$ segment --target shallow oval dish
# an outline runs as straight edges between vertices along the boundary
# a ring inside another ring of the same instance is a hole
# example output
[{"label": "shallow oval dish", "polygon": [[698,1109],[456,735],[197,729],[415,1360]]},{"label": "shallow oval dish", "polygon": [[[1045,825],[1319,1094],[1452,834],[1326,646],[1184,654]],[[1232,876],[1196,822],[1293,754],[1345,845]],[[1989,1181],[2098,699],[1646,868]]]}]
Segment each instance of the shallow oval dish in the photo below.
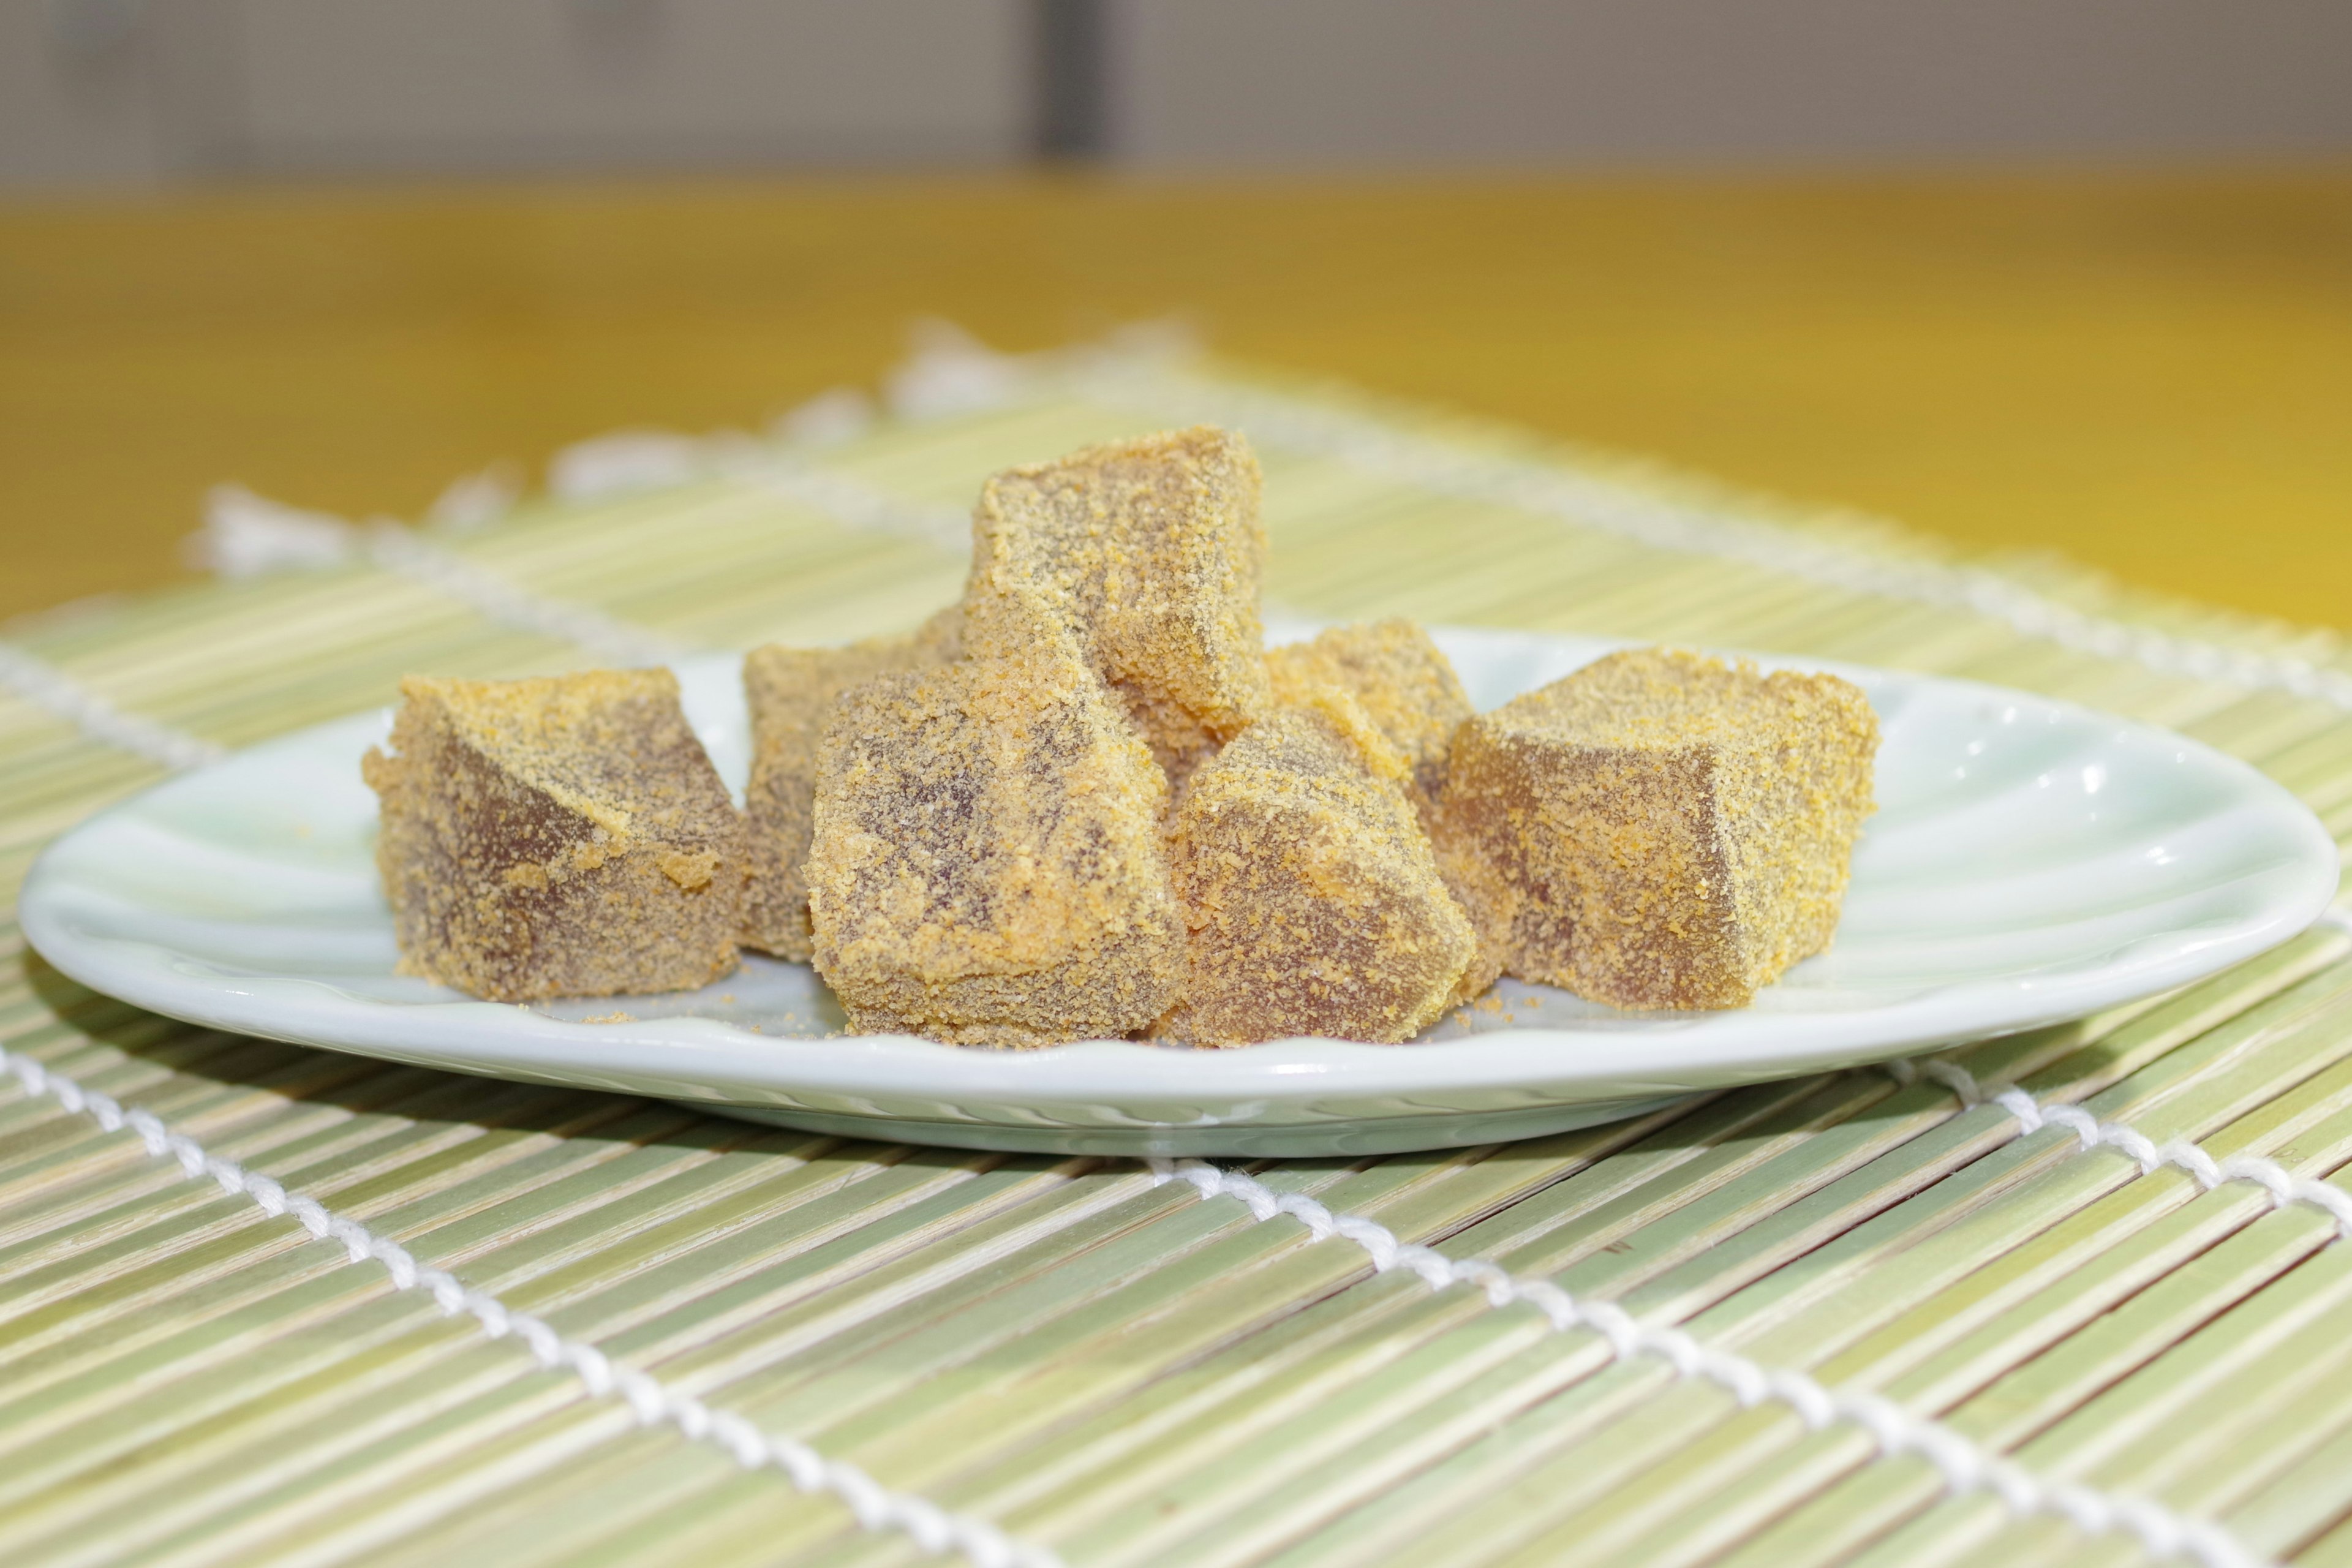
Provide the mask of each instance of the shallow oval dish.
[{"label": "shallow oval dish", "polygon": [[[2338,882],[2338,849],[2301,803],[2250,767],[2175,734],[2016,691],[1903,674],[1769,658],[1764,664],[1836,670],[1865,688],[1885,729],[1876,794],[1835,943],[1737,1012],[1635,1016],[1516,982],[1402,1047],[1301,1038],[1220,1052],[1098,1041],[1020,1053],[956,1048],[903,1036],[845,1037],[840,1012],[806,967],[748,954],[740,973],[699,992],[519,1005],[481,1002],[392,972],[397,953],[372,858],[376,801],[359,778],[359,756],[389,731],[389,712],[372,712],[289,735],[159,785],[81,824],[42,856],[21,895],[22,928],[48,962],[85,984],[168,1016],[231,1030],[467,1073],[664,1097],[748,1118],[862,1137],[1015,1151],[1304,1156],[1457,1146],[1555,1131],[1638,1112],[1695,1090],[1879,1060],[2073,1017],[2207,976],[2301,931],[2325,909]],[[1565,637],[1444,630],[1436,635],[1482,710],[1554,679],[1621,644]],[[688,714],[739,797],[749,752],[737,658],[715,654],[678,664]]]}]

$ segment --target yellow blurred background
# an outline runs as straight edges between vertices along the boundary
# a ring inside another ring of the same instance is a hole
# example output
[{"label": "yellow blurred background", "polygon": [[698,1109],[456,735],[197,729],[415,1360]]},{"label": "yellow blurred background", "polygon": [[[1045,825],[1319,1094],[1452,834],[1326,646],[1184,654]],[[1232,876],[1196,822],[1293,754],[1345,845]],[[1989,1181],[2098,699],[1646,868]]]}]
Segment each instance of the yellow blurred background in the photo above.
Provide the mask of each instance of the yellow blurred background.
[{"label": "yellow blurred background", "polygon": [[2140,583],[2302,620],[2352,626],[2352,8],[2298,0],[1791,0],[1763,9],[1734,0],[1480,0],[1444,8],[1388,0],[0,0],[0,615],[172,579],[206,487],[231,479],[302,507],[415,515],[452,477],[502,461],[529,475],[554,448],[620,426],[745,426],[830,385],[875,382],[918,317],[950,318],[997,347],[1032,349],[1172,315],[1219,354],[1451,404],[1804,499],[1876,510],[1975,546],[2059,550]]},{"label": "yellow blurred background", "polygon": [[0,210],[0,497],[10,542],[0,614],[173,578],[205,488],[229,479],[305,507],[415,516],[452,477],[503,460],[530,471],[557,447],[620,426],[745,426],[835,384],[870,384],[900,352],[910,318],[946,316],[1001,348],[1046,347],[1139,318],[1179,316],[1218,353],[1463,406],[1795,496],[1854,504],[1979,545],[2055,548],[2144,584],[2306,621],[2352,626],[2352,170],[2262,173],[1832,178],[1143,181],[1089,176],[887,178],[225,193]]}]

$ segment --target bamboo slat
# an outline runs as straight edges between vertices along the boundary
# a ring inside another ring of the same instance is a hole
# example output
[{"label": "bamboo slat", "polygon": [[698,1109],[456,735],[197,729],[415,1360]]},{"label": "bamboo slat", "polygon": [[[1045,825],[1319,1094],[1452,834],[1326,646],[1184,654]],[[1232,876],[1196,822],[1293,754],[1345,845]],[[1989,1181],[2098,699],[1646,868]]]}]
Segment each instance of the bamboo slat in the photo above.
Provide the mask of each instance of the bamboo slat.
[{"label": "bamboo slat", "polygon": [[[43,967],[9,929],[0,948],[0,1043],[319,1201],[625,1365],[1085,1567],[1855,1563],[2138,1562],[2146,1542],[2015,1511],[1842,1420],[1821,1429],[1515,1306],[1374,1268],[1363,1249],[1119,1161],[923,1151],[761,1129],[650,1101],[459,1078],[194,1030],[89,994]],[[1250,1167],[1265,1185],[1691,1331],[1704,1344],[1885,1396],[2033,1469],[2219,1522],[2255,1558],[2352,1563],[2352,1254],[2325,1214],[2163,1168],[1874,1068],[1700,1096],[1640,1120],[1499,1148]],[[47,1564],[783,1564],[898,1568],[925,1549],[586,1388],[235,1194],[0,1078],[0,1553]],[[1240,399],[1283,430],[1347,427],[1354,447],[1261,437],[1274,549],[1269,596],[1286,610],[1700,640],[1996,679],[2174,725],[2266,769],[2321,810],[2352,819],[2352,710],[2033,638],[1999,619],[1631,537],[1459,487],[1451,477],[1499,460],[1599,479],[1879,563],[1968,564],[1885,523],[1759,499],[1452,416],[1223,372],[1090,374],[1036,362],[992,406],[885,422],[849,442],[783,458],[876,505],[838,516],[748,462],[652,493],[530,502],[487,529],[428,539],[479,574],[690,647],[838,639],[910,624],[957,591],[963,563],[921,520],[962,509],[987,471]],[[355,562],[22,623],[10,639],[118,708],[229,746],[385,700],[403,672],[509,675],[593,662],[545,624],[502,624],[452,584]],[[1946,1054],[1979,1081],[2322,1179],[2352,1163],[2352,934],[2325,930],[2170,997]],[[41,843],[162,773],[18,697],[0,696],[0,878],[14,889]],[[2336,638],[2120,590],[2060,563],[2011,561],[2008,578],[2078,612],[2243,652],[2343,668]],[[1358,439],[1367,432],[1447,456],[1427,487]]]}]

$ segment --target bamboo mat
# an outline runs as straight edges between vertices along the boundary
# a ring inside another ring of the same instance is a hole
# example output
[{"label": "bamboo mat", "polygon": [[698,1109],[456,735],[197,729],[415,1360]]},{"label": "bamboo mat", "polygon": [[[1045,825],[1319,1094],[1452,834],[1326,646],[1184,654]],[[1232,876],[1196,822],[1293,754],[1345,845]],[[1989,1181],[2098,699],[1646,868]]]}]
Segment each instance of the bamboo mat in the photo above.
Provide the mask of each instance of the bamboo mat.
[{"label": "bamboo mat", "polygon": [[[2339,919],[2235,971],[2147,1005],[1951,1053],[1944,1065],[1834,1073],[1707,1096],[1642,1120],[1497,1148],[1171,1173],[1123,1162],[931,1152],[759,1129],[654,1102],[452,1077],[181,1026],[82,991],[0,936],[0,1559],[18,1564],[702,1564],[895,1568],[942,1550],[984,1563],[1129,1565],[1920,1564],[2352,1560],[2352,1207],[2325,1180],[2352,1159],[2352,931]],[[911,625],[961,585],[962,510],[987,470],[1136,430],[1212,417],[1249,431],[1267,470],[1272,599],[1289,611],[1709,641],[1956,674],[2046,691],[2173,726],[2263,766],[2352,837],[2352,665],[2332,637],[2128,594],[2053,561],[1960,562],[1887,524],[1768,501],[1490,426],[1123,350],[1004,361],[950,343],[899,374],[878,422],[835,400],[793,427],[798,438],[611,442],[574,456],[568,489],[470,529],[311,531],[321,564],[17,624],[1,658],[0,875],[12,890],[45,841],[174,764],[386,700],[404,671],[512,677],[652,649],[835,639]],[[1480,1269],[1479,1259],[1588,1304],[1567,1328]]]}]

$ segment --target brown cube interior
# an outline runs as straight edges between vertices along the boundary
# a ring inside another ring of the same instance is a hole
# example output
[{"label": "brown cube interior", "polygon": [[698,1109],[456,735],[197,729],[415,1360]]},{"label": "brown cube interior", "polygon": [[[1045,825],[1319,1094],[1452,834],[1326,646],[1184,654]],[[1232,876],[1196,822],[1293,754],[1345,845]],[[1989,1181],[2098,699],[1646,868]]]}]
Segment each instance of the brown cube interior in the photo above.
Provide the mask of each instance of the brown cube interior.
[{"label": "brown cube interior", "polygon": [[1591,999],[1627,1008],[1715,1008],[1743,1005],[1795,962],[1827,947],[1836,923],[1854,841],[1870,809],[1876,721],[1859,689],[1832,676],[1771,673],[1684,653],[1655,649],[1619,653],[1462,726],[1438,822],[1440,859],[1503,970],[1522,979],[1557,984]]},{"label": "brown cube interior", "polygon": [[1025,648],[877,680],[856,689],[840,705],[821,748],[808,885],[817,967],[862,1033],[901,1030],[956,1043],[1024,1046],[1122,1036],[1144,1027],[1171,1004],[1181,963],[1182,941],[1159,837],[1167,786],[1149,751],[1067,637],[1046,637]]},{"label": "brown cube interior", "polygon": [[950,662],[961,652],[961,607],[950,605],[908,637],[874,639],[838,648],[804,649],[772,645],[753,650],[745,659],[744,679],[751,722],[753,758],[746,793],[745,814],[752,875],[747,897],[743,942],[749,946],[805,963],[814,953],[804,871],[813,829],[818,747],[834,707],[847,691],[877,678]]},{"label": "brown cube interior", "polygon": [[378,862],[394,914],[404,969],[497,1001],[662,991],[698,987],[733,970],[747,866],[742,827],[726,790],[682,714],[674,676],[656,670],[606,671],[500,683],[409,678],[387,752],[371,750],[362,771],[382,799]]},{"label": "brown cube interior", "polygon": [[1232,1045],[1306,1034],[1391,1044],[1410,1038],[1443,1013],[1477,957],[1477,941],[1466,916],[1445,889],[1406,792],[1407,765],[1352,697],[1328,686],[1262,720],[1197,771],[1171,823],[1171,861],[1188,932],[1184,998],[1160,1032],[1196,1045]]}]

